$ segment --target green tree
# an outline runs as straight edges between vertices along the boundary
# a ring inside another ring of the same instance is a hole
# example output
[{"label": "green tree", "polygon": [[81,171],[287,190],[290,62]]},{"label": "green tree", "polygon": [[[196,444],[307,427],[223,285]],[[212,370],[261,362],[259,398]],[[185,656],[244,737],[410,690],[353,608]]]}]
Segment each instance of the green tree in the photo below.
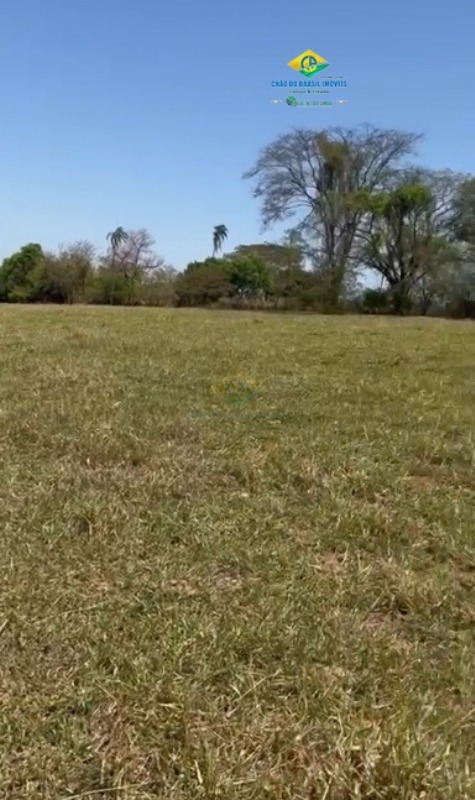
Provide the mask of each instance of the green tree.
[{"label": "green tree", "polygon": [[364,213],[355,199],[362,190],[371,192],[383,187],[387,177],[404,157],[411,153],[419,137],[410,133],[366,127],[360,130],[333,128],[321,131],[299,129],[279,137],[263,150],[254,166],[244,174],[244,178],[255,180],[254,196],[262,201],[261,213],[264,227],[298,215],[299,220],[295,229],[302,237],[314,268],[326,277],[321,283],[326,289],[328,307],[335,308],[339,305],[348,272],[354,264],[355,241]]},{"label": "green tree", "polygon": [[49,302],[70,303],[86,301],[87,289],[93,275],[95,251],[93,245],[86,241],[79,241],[69,245],[61,245],[57,254],[46,254],[34,274],[34,278],[37,291],[38,299]]},{"label": "green tree", "polygon": [[237,255],[231,258],[223,260],[232,285],[236,288],[238,295],[248,297],[265,296],[270,292],[272,284],[269,270],[264,260],[258,255],[254,253],[246,255]]},{"label": "green tree", "polygon": [[185,269],[185,273],[191,272],[204,266],[204,265],[208,266],[219,265],[222,263],[222,260],[214,257],[209,257],[202,261],[194,261],[189,263]]},{"label": "green tree", "polygon": [[359,254],[366,267],[380,275],[389,289],[393,313],[400,314],[410,310],[415,298],[422,299],[422,308],[427,310],[430,299],[426,292],[430,285],[435,286],[447,264],[457,260],[457,250],[449,239],[453,208],[453,200],[460,177],[452,173],[415,169],[399,171],[392,176],[391,186],[384,191],[360,194],[358,199],[359,207],[364,210],[366,227],[359,235],[363,244]]},{"label": "green tree", "polygon": [[0,268],[0,300],[11,302],[28,302],[36,299],[37,293],[37,288],[35,284],[35,275],[37,270],[44,258],[43,250],[40,244],[30,243],[21,248],[20,250],[4,260]]},{"label": "green tree", "polygon": [[256,257],[265,264],[268,275],[265,282],[265,294],[273,298],[277,301],[279,297],[288,298],[292,296],[294,290],[297,291],[304,269],[303,265],[304,259],[303,248],[298,236],[292,232],[288,232],[281,242],[269,242],[241,245],[225,257],[232,260],[237,257],[246,256]]},{"label": "green tree", "polygon": [[459,187],[454,202],[453,227],[454,236],[458,241],[462,241],[475,247],[475,178],[466,178]]},{"label": "green tree", "polygon": [[226,257],[231,258],[250,255],[259,257],[266,265],[271,275],[275,278],[279,275],[302,267],[303,259],[302,251],[300,247],[285,240],[281,243],[268,242],[252,244],[240,245],[231,253]]},{"label": "green tree", "polygon": [[466,242],[459,245],[458,258],[447,265],[439,280],[437,299],[442,310],[450,316],[463,318],[465,317],[475,319],[475,248]]},{"label": "green tree", "polygon": [[221,250],[224,243],[228,236],[228,229],[223,223],[214,227],[213,234],[213,257],[216,257],[217,253]]},{"label": "green tree", "polygon": [[200,266],[177,276],[174,287],[174,291],[177,299],[177,306],[205,306],[216,303],[222,298],[229,298],[236,294],[236,289],[231,280],[229,266],[222,261],[214,264],[204,263]]}]

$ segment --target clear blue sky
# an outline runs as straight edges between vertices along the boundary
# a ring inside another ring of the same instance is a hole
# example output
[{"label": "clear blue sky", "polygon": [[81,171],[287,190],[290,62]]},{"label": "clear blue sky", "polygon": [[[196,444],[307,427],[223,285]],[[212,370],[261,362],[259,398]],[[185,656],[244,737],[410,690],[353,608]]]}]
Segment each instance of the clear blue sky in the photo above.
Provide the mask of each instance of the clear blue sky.
[{"label": "clear blue sky", "polygon": [[[177,268],[209,254],[212,226],[223,222],[230,230],[227,250],[238,244],[272,238],[261,233],[257,204],[240,175],[253,163],[262,145],[296,125],[352,125],[366,122],[425,133],[420,158],[428,165],[475,172],[475,6],[467,0],[444,3],[425,0],[402,0],[394,6],[375,1],[300,4],[282,0],[178,0],[1,0],[0,93],[0,259],[28,241],[39,241],[47,249],[82,238],[103,246],[106,232],[120,224],[127,228],[147,227],[156,239],[158,251]],[[294,109],[271,103],[272,98],[285,95],[271,90],[271,81],[294,76],[286,62],[310,47],[331,62],[327,74],[344,75],[350,85],[344,94],[349,104],[325,108]]]}]

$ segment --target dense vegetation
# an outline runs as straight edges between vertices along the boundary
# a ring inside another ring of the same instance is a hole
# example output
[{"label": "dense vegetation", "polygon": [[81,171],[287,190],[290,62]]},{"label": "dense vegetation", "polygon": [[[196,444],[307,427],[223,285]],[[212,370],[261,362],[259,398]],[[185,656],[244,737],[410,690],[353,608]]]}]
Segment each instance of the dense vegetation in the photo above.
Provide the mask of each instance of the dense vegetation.
[{"label": "dense vegetation", "polygon": [[[262,151],[254,167],[243,176],[254,181],[254,196],[260,200],[264,226],[288,220],[294,222],[282,241],[241,245],[231,253],[218,257],[229,232],[225,224],[215,225],[212,238],[212,255],[203,262],[191,262],[182,273],[171,268],[154,251],[154,240],[146,230],[130,231],[120,227],[108,234],[107,252],[98,254],[90,243],[80,242],[60,248],[58,253],[45,253],[39,243],[29,243],[5,260],[0,269],[0,302],[42,302],[141,305],[214,306],[225,308],[299,309],[329,312],[355,311],[430,314],[475,317],[475,177],[447,171],[432,170],[413,164],[414,149],[420,137],[396,131],[366,128],[357,130],[331,129],[323,131],[297,130],[276,139]],[[378,288],[367,288],[360,281],[371,274],[378,279]]]}]

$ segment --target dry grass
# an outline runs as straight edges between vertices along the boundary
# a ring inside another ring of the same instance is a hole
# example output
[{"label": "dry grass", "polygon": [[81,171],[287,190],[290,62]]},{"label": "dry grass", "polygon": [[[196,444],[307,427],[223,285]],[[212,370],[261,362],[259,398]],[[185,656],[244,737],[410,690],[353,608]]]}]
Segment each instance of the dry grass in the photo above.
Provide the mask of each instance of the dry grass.
[{"label": "dry grass", "polygon": [[[7,800],[157,800],[238,800],[457,800],[473,797],[475,569],[474,386],[475,326],[469,323],[160,310],[2,307],[0,426],[2,457],[0,469],[1,576],[0,593],[0,798]],[[260,389],[245,405],[234,405],[210,388],[236,372],[249,376]]]}]

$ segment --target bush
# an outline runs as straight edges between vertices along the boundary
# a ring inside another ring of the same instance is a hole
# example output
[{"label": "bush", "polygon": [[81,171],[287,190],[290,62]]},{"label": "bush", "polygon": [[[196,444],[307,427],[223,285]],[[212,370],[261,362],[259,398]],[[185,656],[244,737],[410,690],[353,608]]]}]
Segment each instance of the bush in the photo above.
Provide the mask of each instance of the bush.
[{"label": "bush", "polygon": [[99,305],[126,305],[130,294],[130,288],[127,280],[121,275],[111,271],[105,270],[99,270],[95,275],[87,288],[86,297],[86,302]]},{"label": "bush", "polygon": [[465,297],[459,297],[452,302],[447,309],[448,315],[450,317],[458,319],[475,319],[475,300]]},{"label": "bush", "polygon": [[381,314],[388,313],[390,304],[389,299],[388,292],[381,289],[368,288],[363,293],[361,300],[361,309],[363,313],[370,314]]},{"label": "bush", "polygon": [[174,291],[173,283],[164,281],[159,278],[153,278],[145,280],[137,286],[136,293],[137,303],[141,305],[157,307],[161,307],[172,306],[176,304],[177,296]]}]

